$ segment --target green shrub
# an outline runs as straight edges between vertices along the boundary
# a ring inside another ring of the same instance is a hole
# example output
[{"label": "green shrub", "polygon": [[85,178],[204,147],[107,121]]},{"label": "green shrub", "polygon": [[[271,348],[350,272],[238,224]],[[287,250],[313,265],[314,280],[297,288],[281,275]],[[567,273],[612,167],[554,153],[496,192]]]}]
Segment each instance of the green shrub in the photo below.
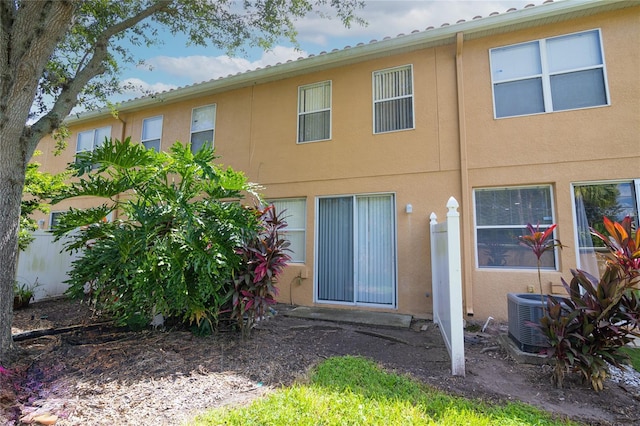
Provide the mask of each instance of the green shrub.
[{"label": "green shrub", "polygon": [[[258,218],[237,201],[246,193],[257,195],[242,173],[214,165],[214,151],[206,147],[194,154],[188,146],[177,143],[167,152],[157,153],[127,139],[123,141],[107,141],[93,152],[78,153],[76,162],[70,166],[78,180],[56,201],[81,196],[98,196],[106,200],[102,206],[81,210],[72,209],[63,215],[55,232],[57,236],[68,235],[66,250],[83,250],[83,256],[74,262],[68,282],[70,296],[81,297],[88,293],[97,306],[125,324],[138,325],[158,314],[201,326],[203,322],[215,323],[230,294],[232,271],[240,267],[241,257],[235,250],[247,240],[254,238],[259,228]],[[113,211],[119,216],[112,223],[104,219]]]}]

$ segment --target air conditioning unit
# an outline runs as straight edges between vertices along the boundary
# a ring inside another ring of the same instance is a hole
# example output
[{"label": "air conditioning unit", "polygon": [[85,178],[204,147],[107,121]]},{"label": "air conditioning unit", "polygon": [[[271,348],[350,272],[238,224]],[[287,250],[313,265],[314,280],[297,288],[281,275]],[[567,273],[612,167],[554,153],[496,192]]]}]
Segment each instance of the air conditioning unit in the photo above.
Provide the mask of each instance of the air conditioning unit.
[{"label": "air conditioning unit", "polygon": [[509,336],[516,344],[520,350],[529,353],[537,353],[550,346],[546,337],[539,329],[529,323],[539,324],[542,317],[544,316],[543,303],[539,294],[529,293],[508,293],[508,332]]}]

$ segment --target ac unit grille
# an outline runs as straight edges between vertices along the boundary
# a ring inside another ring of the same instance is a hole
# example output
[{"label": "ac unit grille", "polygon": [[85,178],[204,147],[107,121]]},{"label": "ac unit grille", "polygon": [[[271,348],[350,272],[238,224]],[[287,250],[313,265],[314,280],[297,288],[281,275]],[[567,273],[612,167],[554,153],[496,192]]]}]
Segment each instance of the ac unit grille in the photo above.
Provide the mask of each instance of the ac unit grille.
[{"label": "ac unit grille", "polygon": [[523,293],[508,293],[508,322],[509,336],[517,345],[520,350],[530,353],[537,353],[549,346],[547,338],[542,334],[540,330],[529,323],[539,324],[541,319],[544,315],[543,305],[539,294]]}]

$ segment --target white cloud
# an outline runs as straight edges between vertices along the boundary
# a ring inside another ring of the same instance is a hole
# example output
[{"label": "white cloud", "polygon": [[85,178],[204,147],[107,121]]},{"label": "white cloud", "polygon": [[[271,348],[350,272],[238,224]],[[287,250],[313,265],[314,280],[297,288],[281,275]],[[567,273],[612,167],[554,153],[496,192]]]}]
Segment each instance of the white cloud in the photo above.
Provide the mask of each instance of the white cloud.
[{"label": "white cloud", "polygon": [[239,73],[258,68],[262,68],[268,65],[274,65],[279,62],[283,63],[289,60],[294,60],[302,56],[307,56],[307,52],[299,51],[291,47],[277,46],[270,51],[264,52],[260,58],[254,61],[250,61],[244,58],[230,57],[226,55],[216,56],[206,56],[200,55],[179,57],[159,56],[151,58],[146,61],[154,70],[171,76],[187,79],[192,83],[196,83]]},{"label": "white cloud", "polygon": [[[354,23],[351,28],[345,28],[338,18],[327,20],[313,13],[296,24],[300,41],[327,47],[332,38],[344,37],[366,43],[373,39],[380,40],[387,36],[394,37],[400,34],[408,34],[415,30],[423,31],[430,26],[439,27],[444,23],[453,24],[461,19],[470,20],[479,15],[485,17],[494,12],[504,13],[511,8],[521,9],[528,4],[541,4],[543,0],[497,0],[493,1],[477,0],[458,1],[454,0],[367,0],[364,8],[357,13],[369,24],[365,27]],[[330,15],[330,10],[322,11]],[[340,48],[345,46],[330,46]]]},{"label": "white cloud", "polygon": [[169,84],[161,83],[160,82],[151,84],[137,78],[127,78],[121,82],[121,85],[124,89],[124,94],[131,96],[143,96],[147,95],[151,93],[157,93],[177,88],[177,86]]},{"label": "white cloud", "polygon": [[[212,50],[200,51],[189,54],[189,48],[168,43],[161,55],[143,58],[150,69],[137,68],[126,82],[132,83],[140,89],[126,92],[133,97],[228,76],[308,56],[308,52],[315,54],[371,41],[410,33],[415,30],[424,31],[428,26],[439,27],[445,22],[454,25],[459,19],[471,20],[476,16],[486,17],[493,12],[505,13],[510,8],[522,9],[527,4],[541,5],[544,0],[467,0],[463,1],[451,0],[367,0],[365,8],[357,14],[369,23],[365,27],[354,23],[351,28],[345,28],[338,18],[326,19],[327,16],[332,16],[332,11],[326,7],[320,11],[325,17],[313,13],[296,23],[299,44],[307,51],[299,51],[290,46],[277,46],[267,52],[252,51],[253,56],[248,59],[243,57],[232,57],[216,52],[212,55],[207,54]],[[157,81],[171,82],[175,84],[156,83],[152,84],[145,81],[152,78]]]}]

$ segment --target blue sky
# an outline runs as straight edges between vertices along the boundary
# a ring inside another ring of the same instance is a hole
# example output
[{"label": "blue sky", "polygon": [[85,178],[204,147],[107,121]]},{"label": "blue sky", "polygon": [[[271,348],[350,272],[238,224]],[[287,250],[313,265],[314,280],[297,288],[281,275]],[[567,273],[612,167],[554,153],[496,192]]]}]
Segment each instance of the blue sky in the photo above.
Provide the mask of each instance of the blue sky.
[{"label": "blue sky", "polygon": [[415,30],[424,30],[430,26],[438,27],[445,23],[453,24],[461,19],[470,20],[479,15],[485,17],[494,12],[504,13],[511,8],[521,9],[528,4],[540,5],[545,0],[468,0],[462,1],[445,0],[367,0],[365,8],[358,14],[369,23],[364,27],[356,24],[350,28],[345,28],[338,19],[328,20],[312,15],[296,23],[300,52],[289,43],[278,44],[269,52],[253,49],[242,55],[231,57],[216,49],[196,46],[186,47],[186,38],[165,37],[164,44],[150,49],[136,49],[137,55],[146,62],[147,66],[127,69],[123,74],[123,81],[133,84],[142,90],[125,93],[123,100],[137,97],[144,93],[163,91],[246,71],[309,55],[355,45],[361,42],[367,43],[372,40],[381,40],[386,36],[394,37],[401,33],[408,34]]}]

